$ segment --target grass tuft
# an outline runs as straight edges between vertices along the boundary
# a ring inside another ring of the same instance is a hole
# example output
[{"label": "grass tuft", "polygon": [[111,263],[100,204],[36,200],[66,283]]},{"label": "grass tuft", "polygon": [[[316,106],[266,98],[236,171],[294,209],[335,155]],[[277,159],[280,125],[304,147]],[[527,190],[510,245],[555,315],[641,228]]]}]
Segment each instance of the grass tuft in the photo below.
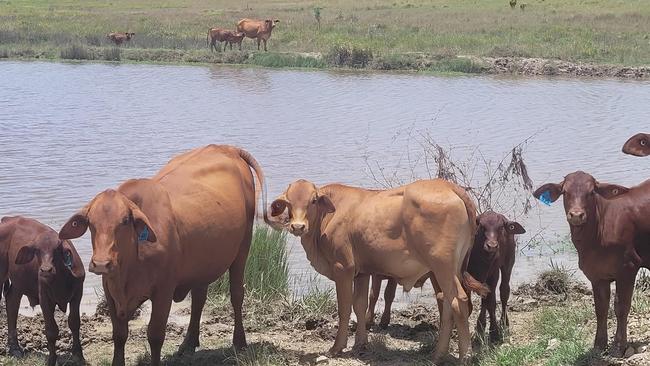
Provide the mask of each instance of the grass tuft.
[{"label": "grass tuft", "polygon": [[[281,298],[287,295],[289,290],[289,279],[288,256],[286,232],[274,230],[265,226],[259,226],[254,229],[253,238],[246,265],[244,285],[248,296],[264,301]],[[229,279],[227,273],[209,287],[208,298],[212,301],[218,301],[224,297],[229,296]]]},{"label": "grass tuft", "polygon": [[61,59],[80,60],[90,60],[94,59],[89,51],[83,46],[75,44],[73,44],[61,50]]}]

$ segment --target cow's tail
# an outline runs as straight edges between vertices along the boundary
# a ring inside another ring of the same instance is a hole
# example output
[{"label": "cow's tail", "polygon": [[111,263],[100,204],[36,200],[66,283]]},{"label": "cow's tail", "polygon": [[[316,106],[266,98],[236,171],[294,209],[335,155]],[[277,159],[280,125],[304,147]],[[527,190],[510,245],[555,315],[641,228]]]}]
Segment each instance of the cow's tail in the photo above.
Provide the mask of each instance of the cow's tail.
[{"label": "cow's tail", "polygon": [[461,281],[464,287],[468,290],[476,293],[482,297],[486,297],[490,291],[487,285],[477,280],[467,271],[475,234],[476,236],[477,224],[476,217],[477,219],[476,206],[469,196],[466,190],[453,183],[451,183],[452,190],[463,202],[465,206],[471,231],[471,244],[463,260],[461,269],[462,277]]},{"label": "cow's tail", "polygon": [[275,229],[279,229],[278,224],[270,220],[269,221],[267,210],[267,192],[265,179],[264,174],[259,164],[253,156],[248,152],[242,149],[239,149],[239,155],[254,171],[257,177],[257,181],[259,185],[259,191],[261,192],[262,200],[263,220],[270,226]]}]

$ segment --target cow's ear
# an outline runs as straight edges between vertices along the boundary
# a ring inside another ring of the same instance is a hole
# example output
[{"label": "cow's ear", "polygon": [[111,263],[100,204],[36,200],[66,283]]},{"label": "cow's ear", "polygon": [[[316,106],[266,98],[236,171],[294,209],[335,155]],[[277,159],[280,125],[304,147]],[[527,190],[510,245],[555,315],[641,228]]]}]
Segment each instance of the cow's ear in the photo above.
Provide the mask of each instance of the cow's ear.
[{"label": "cow's ear", "polygon": [[336,210],[334,205],[330,198],[327,195],[318,193],[318,203],[319,207],[323,209],[326,213],[332,213]]},{"label": "cow's ear", "polygon": [[506,229],[508,233],[515,234],[523,234],[526,232],[522,225],[515,221],[508,221],[506,224]]},{"label": "cow's ear", "polygon": [[34,259],[37,250],[33,245],[29,244],[22,247],[19,251],[17,255],[15,260],[15,264],[21,265],[26,264],[30,262]]},{"label": "cow's ear", "polygon": [[271,204],[271,216],[274,217],[281,215],[289,205],[288,201],[284,198],[284,195],[274,200]]},{"label": "cow's ear", "polygon": [[78,278],[82,278],[85,276],[85,272],[83,264],[79,256],[71,242],[68,240],[63,240],[62,244],[63,248],[63,259],[65,267],[71,272],[74,277]]},{"label": "cow's ear", "polygon": [[556,201],[562,194],[563,184],[552,183],[548,183],[541,186],[536,190],[534,191],[533,196],[545,203],[549,204]]},{"label": "cow's ear", "polygon": [[77,238],[82,236],[86,231],[88,227],[88,220],[87,215],[89,210],[90,204],[80,210],[77,214],[73,215],[59,231],[59,237],[61,240],[65,240]]},{"label": "cow's ear", "polygon": [[133,216],[133,221],[136,232],[138,236],[138,241],[147,241],[153,243],[157,241],[157,237],[146,215],[136,205],[132,203],[131,206],[131,212]]},{"label": "cow's ear", "polygon": [[597,183],[595,190],[599,195],[607,199],[612,199],[620,196],[628,192],[629,192],[629,188],[622,186],[614,184],[604,183]]}]

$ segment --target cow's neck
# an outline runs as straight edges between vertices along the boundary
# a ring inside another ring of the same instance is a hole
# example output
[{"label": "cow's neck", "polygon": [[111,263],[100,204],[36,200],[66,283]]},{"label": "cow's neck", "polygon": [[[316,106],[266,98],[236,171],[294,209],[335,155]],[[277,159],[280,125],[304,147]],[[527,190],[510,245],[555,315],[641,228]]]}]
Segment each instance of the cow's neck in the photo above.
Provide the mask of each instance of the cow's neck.
[{"label": "cow's neck", "polygon": [[301,243],[308,259],[315,270],[326,277],[331,278],[331,267],[328,262],[327,258],[321,250],[322,248],[321,237],[326,225],[325,219],[321,216],[311,227],[315,228],[307,234],[301,237]]},{"label": "cow's neck", "polygon": [[146,274],[140,273],[132,273],[143,267],[136,255],[128,255],[129,259],[125,258],[110,276],[104,275],[103,281],[107,287],[114,302],[116,312],[119,317],[129,316],[132,311],[141,303],[140,299],[135,299],[132,293],[136,287],[140,288],[145,287],[149,279]]},{"label": "cow's neck", "polygon": [[603,209],[600,202],[597,200],[593,207],[587,213],[587,220],[584,225],[578,226],[570,225],[571,239],[578,253],[579,261],[583,261],[591,254],[597,252],[600,247],[600,239],[599,226],[601,213]]}]

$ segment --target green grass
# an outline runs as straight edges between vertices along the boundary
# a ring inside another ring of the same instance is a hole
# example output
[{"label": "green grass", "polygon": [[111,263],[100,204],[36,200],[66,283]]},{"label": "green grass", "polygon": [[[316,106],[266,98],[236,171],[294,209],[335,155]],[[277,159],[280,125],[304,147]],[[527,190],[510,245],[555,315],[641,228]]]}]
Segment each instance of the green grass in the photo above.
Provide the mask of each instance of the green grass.
[{"label": "green grass", "polygon": [[[289,291],[288,251],[286,245],[286,231],[276,231],[265,226],[261,226],[254,229],[253,238],[246,265],[244,284],[247,296],[263,301],[273,300],[287,296]],[[229,297],[229,277],[225,275],[209,287],[208,300],[217,301],[225,297]]]},{"label": "green grass", "polygon": [[[590,351],[589,332],[585,329],[588,320],[594,315],[591,305],[586,303],[581,306],[564,307],[562,306],[542,308],[535,316],[532,332],[537,337],[528,343],[519,345],[505,344],[487,351],[479,356],[481,360],[477,363],[481,366],[510,366],[536,364],[549,366],[572,365],[587,365],[596,355]],[[548,346],[557,341],[553,348]]]},{"label": "green grass", "polygon": [[[378,2],[371,0],[322,0],[315,4],[296,0],[274,0],[252,3],[217,0],[166,0],[161,2],[116,0],[105,2],[94,0],[14,0],[0,2],[0,57],[61,58],[64,50],[76,45],[90,48],[96,59],[107,59],[105,50],[114,48],[104,35],[113,31],[131,31],[136,33],[134,40],[123,47],[122,60],[156,62],[218,62],[245,61],[240,57],[231,58],[211,54],[206,45],[206,30],[213,25],[232,29],[239,19],[246,17],[273,17],[281,20],[269,42],[269,50],[294,56],[258,56],[254,42],[249,39],[244,40],[244,52],[251,55],[251,63],[264,66],[325,67],[325,62],[318,58],[302,56],[307,53],[317,53],[325,57],[342,45],[351,50],[363,50],[365,63],[341,63],[348,67],[384,66],[380,69],[403,69],[414,65],[406,60],[413,53],[421,53],[434,60],[440,55],[503,56],[519,56],[626,65],[646,65],[650,59],[650,2],[645,0],[528,0],[526,10],[510,9],[507,0],[402,0]],[[480,71],[480,67],[465,59],[453,59],[430,67],[431,71],[472,72]],[[320,29],[313,12],[316,5],[319,9]]]}]

